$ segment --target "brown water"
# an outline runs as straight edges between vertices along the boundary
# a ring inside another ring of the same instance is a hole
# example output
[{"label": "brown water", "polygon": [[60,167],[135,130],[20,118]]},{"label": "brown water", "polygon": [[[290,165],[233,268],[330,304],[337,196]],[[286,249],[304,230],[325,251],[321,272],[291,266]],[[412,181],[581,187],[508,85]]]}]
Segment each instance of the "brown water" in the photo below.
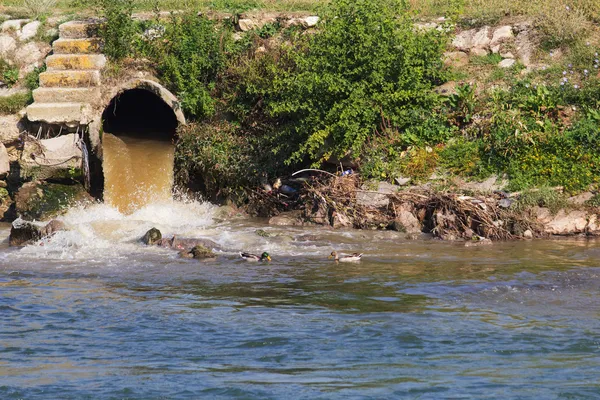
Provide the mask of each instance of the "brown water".
[{"label": "brown water", "polygon": [[172,198],[174,147],[170,140],[164,140],[151,136],[128,136],[122,135],[116,136],[106,132],[103,137],[105,187],[104,198],[105,203],[114,207],[123,213],[128,214],[149,204],[167,201]]}]

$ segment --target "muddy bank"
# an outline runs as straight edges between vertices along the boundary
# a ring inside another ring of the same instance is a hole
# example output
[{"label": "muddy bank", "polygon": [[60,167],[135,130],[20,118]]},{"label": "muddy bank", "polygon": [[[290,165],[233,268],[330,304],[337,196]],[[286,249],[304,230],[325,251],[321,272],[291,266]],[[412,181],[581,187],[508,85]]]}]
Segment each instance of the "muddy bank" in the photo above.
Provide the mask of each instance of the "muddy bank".
[{"label": "muddy bank", "polygon": [[282,194],[275,189],[268,193],[256,193],[248,208],[254,212],[270,213],[269,224],[283,226],[302,226],[319,225],[339,229],[347,228],[377,230],[393,230],[406,233],[409,238],[425,232],[443,240],[477,242],[520,239],[545,238],[553,236],[600,236],[600,223],[598,219],[598,209],[590,201],[594,196],[591,192],[570,198],[562,193],[561,188],[545,189],[557,193],[552,202],[545,198],[547,194],[533,190],[527,193],[511,193],[501,190],[475,191],[457,188],[445,190],[428,185],[404,187],[383,182],[369,184],[361,181],[357,175],[332,177],[323,180],[309,179],[295,189],[293,194]]}]

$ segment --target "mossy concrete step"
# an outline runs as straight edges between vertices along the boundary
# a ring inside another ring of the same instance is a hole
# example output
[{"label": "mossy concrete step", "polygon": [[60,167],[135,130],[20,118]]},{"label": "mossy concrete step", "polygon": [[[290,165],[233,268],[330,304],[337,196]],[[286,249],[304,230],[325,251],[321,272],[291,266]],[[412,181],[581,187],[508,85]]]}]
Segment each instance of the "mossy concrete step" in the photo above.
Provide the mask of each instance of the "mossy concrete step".
[{"label": "mossy concrete step", "polygon": [[101,54],[57,54],[46,57],[46,66],[49,71],[56,70],[96,70],[104,68],[106,64],[106,57]]},{"label": "mossy concrete step", "polygon": [[96,38],[87,38],[83,39],[58,39],[54,41],[52,45],[54,54],[87,54],[100,53],[102,49],[101,40]]},{"label": "mossy concrete step", "polygon": [[40,74],[39,79],[40,87],[61,87],[66,88],[89,87],[100,86],[100,72],[96,70],[66,70],[64,71],[47,71]]},{"label": "mossy concrete step", "polygon": [[88,88],[60,88],[52,87],[48,88],[44,87],[40,87],[33,91],[33,98],[36,103],[95,103],[99,101],[101,96],[100,88],[96,87]]},{"label": "mossy concrete step", "polygon": [[92,109],[90,105],[86,103],[33,103],[26,109],[28,121],[42,121],[53,124],[72,123],[88,124],[91,121]]},{"label": "mossy concrete step", "polygon": [[79,39],[97,37],[99,33],[100,21],[91,20],[89,21],[71,21],[64,23],[59,26],[59,37],[62,39]]}]

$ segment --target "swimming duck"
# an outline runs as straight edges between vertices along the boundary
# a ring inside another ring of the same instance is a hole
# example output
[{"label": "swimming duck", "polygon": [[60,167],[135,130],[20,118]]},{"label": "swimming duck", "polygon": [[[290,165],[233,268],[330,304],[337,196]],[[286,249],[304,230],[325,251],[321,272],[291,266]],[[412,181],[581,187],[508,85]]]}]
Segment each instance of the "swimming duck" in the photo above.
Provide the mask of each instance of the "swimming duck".
[{"label": "swimming duck", "polygon": [[330,258],[334,258],[336,262],[337,261],[342,262],[351,262],[360,261],[362,256],[363,256],[363,253],[354,253],[350,255],[343,255],[339,256],[336,251],[332,251],[329,257]]},{"label": "swimming duck", "polygon": [[266,252],[264,252],[259,256],[255,254],[244,252],[243,252],[239,254],[242,258],[248,261],[271,261],[271,259],[270,255]]}]

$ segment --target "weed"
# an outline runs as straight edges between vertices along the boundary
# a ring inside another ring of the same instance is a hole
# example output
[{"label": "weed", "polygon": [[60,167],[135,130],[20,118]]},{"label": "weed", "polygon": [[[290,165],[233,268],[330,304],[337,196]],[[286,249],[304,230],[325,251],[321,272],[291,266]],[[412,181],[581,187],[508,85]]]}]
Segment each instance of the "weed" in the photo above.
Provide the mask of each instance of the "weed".
[{"label": "weed", "polygon": [[31,102],[31,93],[18,93],[8,96],[0,96],[0,114],[12,114],[16,113],[24,108],[24,107]]},{"label": "weed", "polygon": [[559,210],[567,205],[567,197],[559,191],[549,187],[542,187],[526,190],[521,193],[515,205],[515,210],[522,211],[535,206],[549,208],[552,213],[555,213]]}]

